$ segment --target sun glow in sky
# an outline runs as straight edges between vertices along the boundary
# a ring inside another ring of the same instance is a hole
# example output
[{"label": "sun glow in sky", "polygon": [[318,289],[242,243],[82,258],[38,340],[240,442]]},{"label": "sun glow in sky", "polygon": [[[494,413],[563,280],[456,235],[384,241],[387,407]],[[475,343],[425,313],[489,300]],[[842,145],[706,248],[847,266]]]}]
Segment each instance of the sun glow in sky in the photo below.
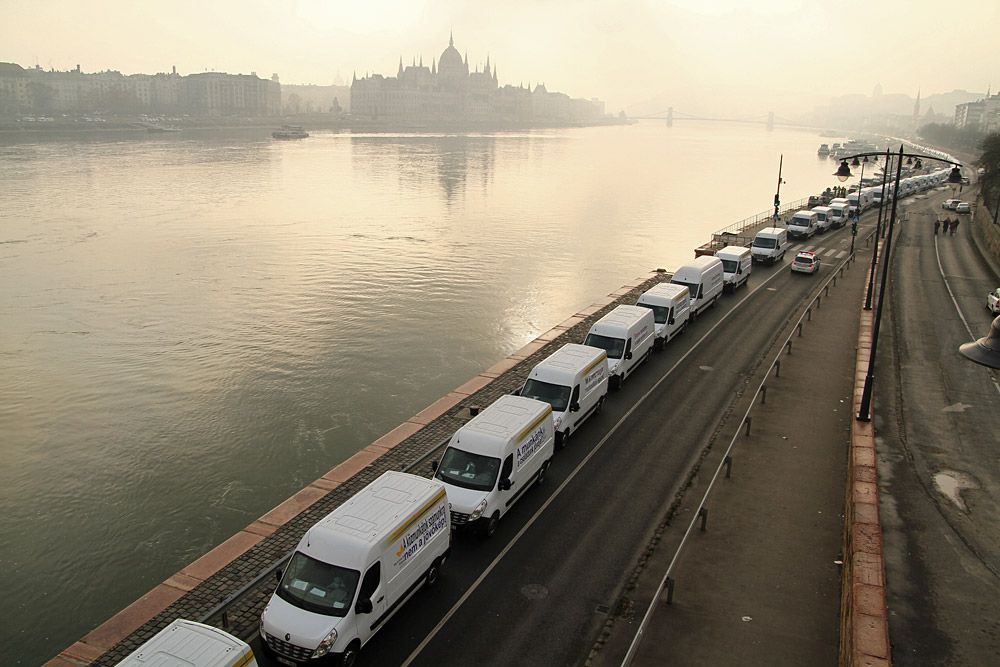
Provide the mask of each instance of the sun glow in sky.
[{"label": "sun glow in sky", "polygon": [[672,0],[507,0],[493,3],[452,0],[285,0],[176,0],[168,4],[114,0],[4,0],[0,8],[0,60],[66,70],[80,64],[84,71],[114,69],[127,73],[169,71],[174,64],[182,74],[208,70],[279,75],[283,83],[348,83],[354,71],[394,75],[400,56],[407,63],[422,56],[426,65],[439,56],[453,30],[457,47],[475,68],[489,58],[497,65],[500,84],[539,83],[574,96],[603,98],[611,111],[652,99],[667,99],[676,107],[694,110],[729,108],[750,112],[810,109],[835,94],[870,93],[877,82],[887,93],[926,94],[961,89],[984,92],[989,85],[1000,88],[1000,4],[994,0],[967,0],[959,4],[912,0],[822,2],[818,0]]}]

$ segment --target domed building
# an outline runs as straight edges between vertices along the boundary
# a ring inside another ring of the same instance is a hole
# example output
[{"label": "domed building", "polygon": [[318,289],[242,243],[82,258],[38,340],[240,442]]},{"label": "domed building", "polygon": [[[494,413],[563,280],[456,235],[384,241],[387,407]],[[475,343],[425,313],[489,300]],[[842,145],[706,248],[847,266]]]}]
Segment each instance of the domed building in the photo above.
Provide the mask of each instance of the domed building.
[{"label": "domed building", "polygon": [[448,45],[428,68],[421,59],[414,58],[410,66],[404,66],[401,57],[396,77],[387,77],[376,74],[353,78],[351,88],[351,112],[356,119],[419,127],[435,124],[466,124],[500,126],[526,126],[539,121],[549,124],[581,124],[595,121],[603,115],[603,104],[595,100],[573,100],[560,93],[548,93],[541,84],[533,91],[528,86],[499,86],[495,65],[488,56],[483,66],[470,71],[468,57],[460,54],[450,34]]}]

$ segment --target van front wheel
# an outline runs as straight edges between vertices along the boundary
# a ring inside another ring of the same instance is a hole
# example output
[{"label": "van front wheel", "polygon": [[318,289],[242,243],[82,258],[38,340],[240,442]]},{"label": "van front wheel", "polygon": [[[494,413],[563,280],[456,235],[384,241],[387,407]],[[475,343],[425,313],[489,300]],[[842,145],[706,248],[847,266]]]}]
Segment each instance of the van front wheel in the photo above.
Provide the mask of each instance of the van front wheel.
[{"label": "van front wheel", "polygon": [[342,655],[341,664],[342,667],[355,667],[360,649],[360,645],[356,643],[352,643],[347,648]]},{"label": "van front wheel", "polygon": [[425,582],[427,587],[432,587],[439,581],[440,573],[441,559],[437,558],[432,563],[425,576]]},{"label": "van front wheel", "polygon": [[486,539],[492,537],[496,532],[500,518],[499,511],[495,511],[484,524],[483,531],[483,535]]},{"label": "van front wheel", "polygon": [[544,461],[537,474],[536,479],[536,484],[540,485],[544,483],[549,465],[549,461]]}]

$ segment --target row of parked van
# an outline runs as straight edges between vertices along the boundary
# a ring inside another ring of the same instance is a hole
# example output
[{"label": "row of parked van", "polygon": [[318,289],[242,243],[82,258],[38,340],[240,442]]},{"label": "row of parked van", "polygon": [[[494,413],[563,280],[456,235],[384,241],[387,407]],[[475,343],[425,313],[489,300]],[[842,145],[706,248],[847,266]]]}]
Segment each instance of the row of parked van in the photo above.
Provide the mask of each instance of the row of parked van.
[{"label": "row of parked van", "polygon": [[[855,216],[880,204],[882,200],[882,185],[862,188],[844,198],[835,198],[827,205],[814,207],[794,213],[786,225],[788,236],[792,238],[808,238],[817,233],[824,233],[830,229],[842,227]],[[941,184],[947,180],[950,169],[941,169],[930,174],[908,177],[899,181],[899,196],[908,196]],[[887,202],[892,201],[894,185],[888,182],[885,189]]]},{"label": "row of parked van", "polygon": [[473,529],[485,536],[493,535],[501,519],[531,486],[542,481],[557,449],[562,448],[590,416],[599,412],[611,388],[618,388],[652,353],[684,331],[692,318],[718,301],[727,286],[734,290],[746,282],[752,268],[751,249],[731,246],[680,267],[668,282],[658,284],[642,294],[635,305],[619,305],[592,325],[581,344],[568,343],[536,365],[516,393],[502,396],[453,433],[439,461],[433,462],[433,479],[395,471],[386,472],[308,530],[289,560],[261,617],[261,637],[268,651],[287,662],[307,662],[333,655],[350,666],[363,646],[420,586],[433,584],[451,549],[451,529]]}]

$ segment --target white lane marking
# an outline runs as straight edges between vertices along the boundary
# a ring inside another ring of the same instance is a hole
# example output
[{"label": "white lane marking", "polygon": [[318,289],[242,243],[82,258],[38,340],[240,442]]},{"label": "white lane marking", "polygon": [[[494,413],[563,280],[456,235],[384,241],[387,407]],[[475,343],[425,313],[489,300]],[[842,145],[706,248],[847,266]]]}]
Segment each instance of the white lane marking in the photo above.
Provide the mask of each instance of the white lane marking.
[{"label": "white lane marking", "polygon": [[848,252],[848,251],[844,250],[842,250],[836,253],[836,259],[842,259],[847,256]]},{"label": "white lane marking", "polygon": [[407,658],[400,667],[406,667],[410,665],[464,603],[547,508],[561,493],[589,461],[602,447],[618,429],[642,404],[718,327],[745,302],[777,276],[784,274],[783,270],[775,273],[751,291],[729,311],[714,325],[641,397],[635,403],[581,461],[560,485],[493,560],[453,606]]},{"label": "white lane marking", "polygon": [[[972,333],[971,329],[966,319],[959,306],[945,274],[943,268],[940,258],[937,235],[934,238],[935,251],[939,272],[955,308],[972,342],[979,339]],[[996,390],[1000,393],[1000,385],[992,371],[987,371]]]},{"label": "white lane marking", "polygon": [[815,245],[811,245],[803,248],[801,249],[806,252],[814,251]]},{"label": "white lane marking", "polygon": [[823,253],[822,251],[823,256],[829,257],[834,255],[838,251],[834,248],[829,248],[831,249],[823,249]]}]

